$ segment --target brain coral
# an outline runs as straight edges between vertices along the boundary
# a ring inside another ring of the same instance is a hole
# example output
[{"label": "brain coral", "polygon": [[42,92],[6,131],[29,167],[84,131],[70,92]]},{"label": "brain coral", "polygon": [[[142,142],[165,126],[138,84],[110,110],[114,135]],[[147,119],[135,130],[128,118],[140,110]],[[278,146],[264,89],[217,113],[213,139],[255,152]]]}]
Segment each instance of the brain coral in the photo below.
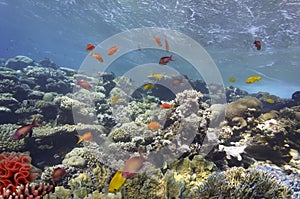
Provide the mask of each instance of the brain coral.
[{"label": "brain coral", "polygon": [[24,185],[28,183],[33,182],[37,174],[35,171],[36,170],[31,164],[31,159],[29,155],[29,153],[12,153],[4,152],[0,154],[0,195],[4,194],[2,192],[4,188],[7,190],[9,189],[10,191],[14,192],[16,191],[16,187],[20,185]]}]

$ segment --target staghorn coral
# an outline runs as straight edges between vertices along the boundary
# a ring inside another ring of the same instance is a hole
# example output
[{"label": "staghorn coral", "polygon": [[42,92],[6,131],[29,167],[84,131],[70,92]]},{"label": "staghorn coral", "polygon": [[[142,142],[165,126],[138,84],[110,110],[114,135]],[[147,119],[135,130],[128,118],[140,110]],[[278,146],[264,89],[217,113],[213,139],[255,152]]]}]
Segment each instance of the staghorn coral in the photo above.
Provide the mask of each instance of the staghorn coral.
[{"label": "staghorn coral", "polygon": [[31,165],[31,158],[28,153],[13,153],[4,152],[0,154],[0,194],[3,194],[3,189],[9,190],[12,192],[16,192],[17,188],[16,187],[23,184],[24,185],[28,183],[33,182],[37,175],[38,174],[36,169]]},{"label": "staghorn coral", "polygon": [[274,177],[265,172],[252,169],[247,170],[243,168],[239,167],[233,167],[226,171],[214,174],[205,182],[199,186],[198,192],[193,192],[192,198],[275,198],[280,199],[290,198],[292,193],[290,189],[286,186],[276,181]]},{"label": "staghorn coral", "polygon": [[0,199],[16,199],[20,198],[33,199],[40,199],[44,196],[53,192],[53,185],[52,185],[40,183],[38,184],[31,184],[21,185],[16,187],[16,191],[14,192],[8,189],[3,188],[3,195],[0,196]]}]

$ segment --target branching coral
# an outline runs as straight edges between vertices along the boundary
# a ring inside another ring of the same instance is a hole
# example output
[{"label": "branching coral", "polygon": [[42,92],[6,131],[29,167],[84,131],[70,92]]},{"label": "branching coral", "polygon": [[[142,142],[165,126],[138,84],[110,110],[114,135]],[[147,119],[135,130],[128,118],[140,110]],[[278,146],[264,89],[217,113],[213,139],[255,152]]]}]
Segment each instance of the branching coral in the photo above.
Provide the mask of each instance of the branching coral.
[{"label": "branching coral", "polygon": [[201,185],[198,193],[192,198],[257,198],[290,198],[291,194],[291,190],[286,186],[280,183],[272,176],[265,172],[252,169],[245,170],[244,168],[238,167],[234,167],[226,171],[215,174],[210,177],[206,182]]},{"label": "branching coral", "polygon": [[3,152],[0,156],[0,194],[3,194],[3,189],[9,190],[12,192],[16,192],[16,187],[20,185],[25,185],[31,182],[33,182],[37,174],[34,167],[31,164],[31,159],[28,153],[13,153]]}]

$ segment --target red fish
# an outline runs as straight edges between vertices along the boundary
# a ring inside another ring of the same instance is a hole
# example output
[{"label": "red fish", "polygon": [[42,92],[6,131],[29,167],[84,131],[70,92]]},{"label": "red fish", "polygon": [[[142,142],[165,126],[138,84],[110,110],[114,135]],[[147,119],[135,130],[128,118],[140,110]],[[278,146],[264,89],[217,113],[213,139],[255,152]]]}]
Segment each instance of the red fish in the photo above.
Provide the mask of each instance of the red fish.
[{"label": "red fish", "polygon": [[261,50],[261,42],[257,40],[255,40],[253,44],[255,44],[255,47],[258,49],[256,50]]},{"label": "red fish", "polygon": [[38,121],[36,121],[38,117],[35,117],[32,122],[31,124],[23,126],[17,129],[14,135],[13,136],[13,140],[18,140],[24,138],[29,132],[29,137],[31,137],[32,133],[33,126],[34,127],[38,127],[43,125],[36,122]]},{"label": "red fish", "polygon": [[58,167],[59,168],[55,168],[52,173],[52,181],[53,185],[56,185],[56,183],[64,178],[66,174],[67,174],[65,169]]},{"label": "red fish", "polygon": [[159,62],[159,64],[164,65],[165,65],[170,61],[174,61],[172,58],[172,54],[171,56],[167,57],[169,56],[163,57],[161,58]]},{"label": "red fish", "polygon": [[79,81],[77,80],[75,84],[78,85],[83,88],[87,90],[91,90],[92,88],[92,86],[86,81]]},{"label": "red fish", "polygon": [[86,51],[91,51],[95,49],[95,46],[92,44],[87,44],[86,49]]},{"label": "red fish", "polygon": [[174,108],[174,105],[173,104],[163,103],[159,105],[161,106],[160,107],[164,109],[170,109]]}]

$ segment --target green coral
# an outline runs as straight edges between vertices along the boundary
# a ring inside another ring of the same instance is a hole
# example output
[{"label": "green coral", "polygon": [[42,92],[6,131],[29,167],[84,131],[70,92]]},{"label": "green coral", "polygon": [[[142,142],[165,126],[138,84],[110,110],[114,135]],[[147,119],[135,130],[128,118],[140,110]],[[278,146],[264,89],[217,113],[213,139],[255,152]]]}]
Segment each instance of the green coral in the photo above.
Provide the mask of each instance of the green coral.
[{"label": "green coral", "polygon": [[73,197],[75,199],[81,199],[85,197],[90,193],[94,191],[94,189],[95,189],[92,181],[90,177],[87,173],[82,173],[77,177],[70,180],[68,184],[70,185],[72,191]]},{"label": "green coral", "polygon": [[247,170],[241,167],[234,167],[224,172],[217,173],[208,178],[208,180],[199,186],[198,193],[193,194],[192,198],[255,198],[289,198],[292,193],[290,189],[284,185],[279,183],[270,175],[265,172],[252,169]]},{"label": "green coral", "polygon": [[72,191],[69,189],[67,189],[62,186],[56,186],[55,189],[54,193],[50,194],[50,199],[68,199],[72,198]]},{"label": "green coral", "polygon": [[195,155],[191,161],[188,156],[186,158],[174,161],[170,166],[170,169],[174,172],[174,176],[177,181],[185,182],[186,186],[186,188],[183,194],[186,197],[188,197],[190,190],[197,188],[201,183],[211,176],[211,175],[213,171],[217,171],[218,169],[214,163],[206,160],[197,154],[196,157]]}]

